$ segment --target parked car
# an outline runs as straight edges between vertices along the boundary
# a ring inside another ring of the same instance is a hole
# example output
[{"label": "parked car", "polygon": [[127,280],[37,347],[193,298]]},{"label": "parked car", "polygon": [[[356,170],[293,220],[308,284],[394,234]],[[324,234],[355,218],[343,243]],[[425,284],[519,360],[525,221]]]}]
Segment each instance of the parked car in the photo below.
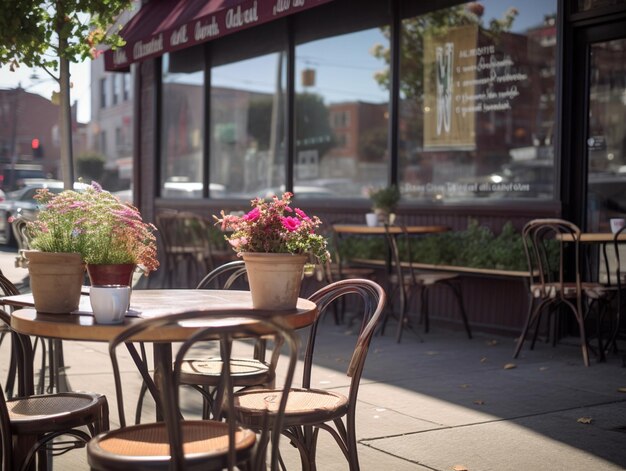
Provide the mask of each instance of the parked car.
[{"label": "parked car", "polygon": [[5,165],[0,170],[0,187],[6,192],[14,191],[21,188],[26,185],[25,179],[47,179],[48,177],[40,164],[15,164],[11,165]]},{"label": "parked car", "polygon": [[[63,191],[64,185],[62,181],[41,179],[30,179],[25,181],[25,186],[18,190],[6,194],[4,200],[0,202],[0,244],[8,245],[13,243],[14,239],[11,222],[14,217],[22,217],[29,220],[35,220],[38,209],[37,203],[34,198],[37,191],[42,188],[47,188],[54,193],[59,193]],[[74,188],[79,190],[87,186],[85,183],[75,183]]]}]

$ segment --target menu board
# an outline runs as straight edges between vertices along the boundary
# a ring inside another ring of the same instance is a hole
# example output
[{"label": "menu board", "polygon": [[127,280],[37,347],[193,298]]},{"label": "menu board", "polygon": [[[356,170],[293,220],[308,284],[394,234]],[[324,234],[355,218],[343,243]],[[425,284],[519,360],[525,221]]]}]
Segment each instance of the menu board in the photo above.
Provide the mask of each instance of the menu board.
[{"label": "menu board", "polygon": [[[424,40],[424,149],[474,150],[477,145],[476,131],[481,119],[493,119],[492,112],[511,112],[520,94],[519,82],[528,80],[527,74],[516,69],[515,50],[524,51],[523,36],[502,41],[497,36],[488,36],[477,24],[451,28],[441,35],[427,35]],[[512,36],[510,32],[500,34]]]}]

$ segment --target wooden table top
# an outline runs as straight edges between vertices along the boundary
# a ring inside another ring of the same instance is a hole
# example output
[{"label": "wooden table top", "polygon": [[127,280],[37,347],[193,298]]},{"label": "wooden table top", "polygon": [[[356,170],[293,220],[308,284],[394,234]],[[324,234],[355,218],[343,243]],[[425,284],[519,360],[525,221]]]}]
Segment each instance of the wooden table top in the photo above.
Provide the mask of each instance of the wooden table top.
[{"label": "wooden table top", "polygon": [[[388,228],[389,233],[394,234],[408,233],[409,234],[422,234],[441,233],[449,231],[450,227],[439,225],[416,225],[406,226],[390,225]],[[373,235],[379,234],[384,235],[386,231],[384,226],[369,226],[362,224],[334,224],[332,227],[335,232],[345,234],[350,234]]]},{"label": "wooden table top", "polygon": [[[11,327],[18,333],[65,340],[108,341],[132,324],[148,318],[193,310],[199,310],[232,315],[233,321],[223,319],[219,322],[233,322],[237,315],[265,315],[283,320],[290,327],[296,329],[311,325],[317,312],[316,304],[306,299],[299,299],[296,309],[277,312],[252,309],[250,291],[224,290],[168,289],[166,290],[134,290],[131,297],[130,313],[121,324],[97,324],[92,314],[82,310],[89,305],[89,298],[85,294],[81,298],[81,306],[78,313],[58,314],[39,313],[35,310],[32,295],[28,294],[0,298],[0,304],[26,309],[15,310],[11,315]],[[192,326],[187,324],[183,326],[148,332],[149,338],[136,338],[135,341],[168,342],[184,340],[189,336]]]},{"label": "wooden table top", "polygon": [[[580,242],[593,243],[609,243],[614,241],[615,234],[608,232],[610,233],[580,233]],[[558,234],[557,237],[558,240],[573,242],[573,237],[569,234]],[[622,242],[626,242],[626,232],[623,233],[618,236],[618,241]]]}]

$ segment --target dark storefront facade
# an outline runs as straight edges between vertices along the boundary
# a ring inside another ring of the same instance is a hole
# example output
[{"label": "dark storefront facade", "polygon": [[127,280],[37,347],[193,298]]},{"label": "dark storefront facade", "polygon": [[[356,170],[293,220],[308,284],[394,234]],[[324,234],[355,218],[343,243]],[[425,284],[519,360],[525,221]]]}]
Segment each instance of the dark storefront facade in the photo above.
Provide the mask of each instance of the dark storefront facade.
[{"label": "dark storefront facade", "polygon": [[[563,216],[591,231],[606,230],[609,217],[626,211],[626,1],[594,0],[486,0],[478,2],[394,0],[235,0],[170,2],[151,0],[126,28],[127,47],[106,55],[109,70],[136,68],[136,103],[134,187],[136,203],[148,218],[165,208],[190,209],[210,216],[222,209],[245,209],[250,198],[292,189],[300,206],[321,215],[325,221],[361,221],[370,208],[367,191],[395,182],[403,195],[399,215],[405,223],[443,224],[463,230],[471,217],[497,232],[509,220],[518,228],[533,217]],[[510,322],[500,320],[498,306],[513,302],[515,311],[523,311],[524,297],[499,299],[496,292],[489,300],[477,300],[482,323],[517,330],[520,320],[516,314]]]}]

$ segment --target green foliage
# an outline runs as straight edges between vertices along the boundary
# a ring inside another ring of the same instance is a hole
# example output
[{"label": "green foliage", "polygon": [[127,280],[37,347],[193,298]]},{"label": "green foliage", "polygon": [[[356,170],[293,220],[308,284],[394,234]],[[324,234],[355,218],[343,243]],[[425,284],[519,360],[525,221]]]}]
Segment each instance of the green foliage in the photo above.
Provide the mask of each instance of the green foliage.
[{"label": "green foliage", "polygon": [[[464,267],[522,271],[527,270],[527,266],[521,234],[515,230],[511,222],[507,222],[498,236],[494,235],[487,227],[479,225],[478,221],[470,219],[467,230],[461,231],[453,231],[421,237],[400,238],[398,242],[401,260],[409,261],[409,253],[414,262],[438,265],[465,266]],[[339,254],[345,259],[361,258],[366,259],[380,259],[386,257],[386,245],[383,237],[347,237],[340,240]],[[549,251],[552,257],[558,256],[558,246],[554,245]]]},{"label": "green foliage", "polygon": [[28,223],[27,229],[31,239],[31,247],[46,252],[79,252],[86,263],[103,264],[134,263],[141,266],[146,273],[156,269],[159,264],[156,250],[155,226],[143,221],[140,213],[135,207],[122,203],[117,197],[103,190],[97,183],[93,184],[80,192],[67,190],[55,195],[47,189],[38,190],[35,198],[42,207],[36,220]]},{"label": "green foliage", "polygon": [[395,209],[400,199],[400,193],[399,188],[395,185],[390,185],[390,186],[370,191],[369,196],[372,203],[372,207],[375,209],[380,209],[387,212],[393,212]]},{"label": "green foliage", "polygon": [[230,231],[225,237],[238,255],[246,252],[271,253],[308,254],[321,264],[325,263],[329,257],[326,238],[321,234],[315,233],[322,223],[318,216],[308,216],[301,210],[290,206],[293,193],[285,192],[280,199],[276,196],[269,200],[258,198],[251,200],[252,210],[241,216],[226,213],[222,210],[219,217],[215,216],[216,225],[220,225],[223,231]]},{"label": "green foliage", "polygon": [[75,162],[76,174],[77,177],[89,182],[92,181],[101,181],[103,173],[104,173],[105,157],[99,154],[83,154],[78,157]]},{"label": "green foliage", "polygon": [[124,43],[117,33],[117,29],[109,29],[121,12],[131,7],[131,0],[66,0],[62,1],[14,0],[1,0],[0,5],[3,13],[0,17],[0,64],[9,64],[12,70],[22,64],[31,67],[42,67],[54,77],[52,71],[58,70],[60,57],[72,62],[78,62],[95,55],[97,44],[105,44],[118,47]]},{"label": "green foliage", "polygon": [[320,94],[308,93],[298,93],[295,97],[296,120],[295,129],[296,134],[295,138],[300,150],[309,149],[316,149],[321,159],[335,144],[335,137],[330,124],[329,110]]}]

